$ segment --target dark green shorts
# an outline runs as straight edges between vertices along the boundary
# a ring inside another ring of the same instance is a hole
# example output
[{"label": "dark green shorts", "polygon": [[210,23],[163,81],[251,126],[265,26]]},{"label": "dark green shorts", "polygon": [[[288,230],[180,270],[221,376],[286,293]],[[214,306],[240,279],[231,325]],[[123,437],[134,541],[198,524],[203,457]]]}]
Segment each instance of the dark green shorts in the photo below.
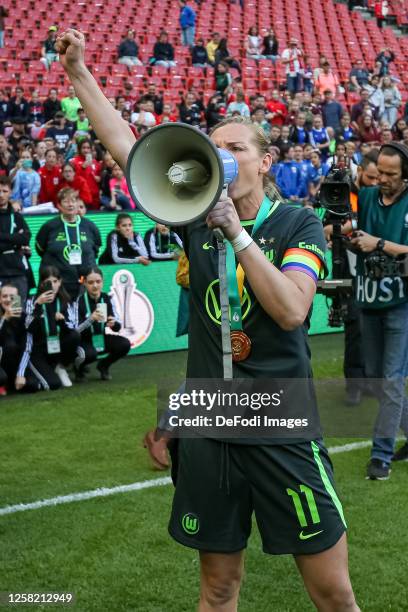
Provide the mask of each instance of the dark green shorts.
[{"label": "dark green shorts", "polygon": [[332,465],[324,445],[320,442],[303,442],[299,444],[253,446],[228,443],[210,439],[179,439],[177,479],[169,530],[172,537],[186,546],[209,552],[231,553],[244,549],[251,531],[252,515],[254,511],[262,540],[264,552],[272,554],[314,554],[330,548],[338,541],[346,528],[342,507],[334,488]]}]

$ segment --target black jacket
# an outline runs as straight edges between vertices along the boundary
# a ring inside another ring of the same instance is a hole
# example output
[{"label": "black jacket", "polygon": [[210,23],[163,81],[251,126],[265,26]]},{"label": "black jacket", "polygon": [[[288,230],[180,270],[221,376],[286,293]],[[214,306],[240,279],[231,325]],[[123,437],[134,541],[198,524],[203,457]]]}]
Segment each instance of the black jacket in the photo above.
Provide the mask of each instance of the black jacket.
[{"label": "black jacket", "polygon": [[97,303],[103,303],[107,304],[107,317],[115,317],[115,323],[111,331],[118,332],[121,328],[121,322],[112,301],[110,296],[102,292],[100,297],[97,301],[88,295],[88,299],[90,308],[90,314],[88,315],[87,305],[85,298],[85,294],[82,294],[70,308],[69,319],[69,327],[74,329],[81,334],[81,340],[92,343],[92,334],[104,334],[104,323],[93,322],[90,317],[96,308]]},{"label": "black jacket", "polygon": [[153,55],[156,61],[174,61],[174,50],[173,46],[169,43],[156,42],[153,51]]},{"label": "black jacket", "polygon": [[125,264],[138,263],[140,256],[149,257],[142,237],[135,231],[132,239],[128,239],[114,229],[108,234],[106,248],[99,259],[99,264]]},{"label": "black jacket", "polygon": [[274,55],[274,56],[278,55],[278,52],[279,44],[277,39],[271,36],[265,36],[263,39],[263,46],[262,55]]},{"label": "black jacket", "polygon": [[149,258],[153,260],[172,260],[175,248],[183,249],[182,241],[178,235],[174,231],[170,231],[168,235],[164,236],[153,228],[146,232],[144,239]]},{"label": "black jacket", "polygon": [[[14,212],[10,204],[9,204],[6,210],[0,210],[0,279],[16,276],[22,276],[26,274],[27,270],[27,265],[25,256],[21,252],[21,247],[29,245],[31,233],[23,217],[20,213]],[[14,228],[12,228],[13,222],[14,217]]]}]

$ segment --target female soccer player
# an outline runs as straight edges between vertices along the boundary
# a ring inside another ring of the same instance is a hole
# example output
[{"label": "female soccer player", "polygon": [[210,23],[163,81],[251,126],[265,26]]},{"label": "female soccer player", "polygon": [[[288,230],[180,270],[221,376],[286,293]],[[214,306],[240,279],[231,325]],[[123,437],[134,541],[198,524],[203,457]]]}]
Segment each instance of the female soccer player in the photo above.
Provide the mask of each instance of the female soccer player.
[{"label": "female soccer player", "polygon": [[127,338],[117,335],[105,334],[106,327],[117,333],[122,327],[110,296],[102,292],[103,284],[103,273],[98,267],[94,267],[86,272],[83,280],[85,291],[78,299],[73,308],[70,323],[71,327],[77,330],[81,335],[81,340],[75,364],[76,380],[84,380],[87,365],[97,360],[98,356],[103,357],[96,363],[102,380],[111,380],[109,370],[110,366],[128,353],[130,349],[130,343]]},{"label": "female soccer player", "polygon": [[[243,568],[244,551],[251,528],[251,515],[255,511],[265,551],[273,554],[292,553],[312,599],[319,610],[334,612],[358,610],[349,578],[344,515],[333,485],[330,461],[321,440],[294,440],[283,443],[253,444],[228,443],[206,438],[180,439],[176,490],[169,530],[173,537],[185,545],[199,550],[201,570],[200,611],[236,611]],[[310,357],[306,340],[309,312],[316,289],[316,281],[323,266],[324,236],[320,222],[311,211],[287,206],[275,198],[269,200],[264,191],[264,179],[271,165],[268,143],[262,133],[245,120],[233,118],[216,126],[211,137],[215,144],[232,152],[239,163],[239,176],[230,187],[229,196],[220,200],[205,219],[185,228],[184,240],[190,263],[191,316],[187,378],[223,378],[220,326],[213,312],[207,312],[204,297],[209,286],[218,282],[218,253],[216,248],[203,249],[203,245],[216,246],[212,228],[221,228],[233,248],[244,275],[244,288],[249,309],[244,318],[242,332],[251,350],[245,359],[234,364],[234,377],[305,378],[310,377]],[[125,168],[134,137],[99,89],[84,63],[84,35],[78,31],[69,30],[59,38],[60,60],[72,82],[95,131],[121,167]]]}]

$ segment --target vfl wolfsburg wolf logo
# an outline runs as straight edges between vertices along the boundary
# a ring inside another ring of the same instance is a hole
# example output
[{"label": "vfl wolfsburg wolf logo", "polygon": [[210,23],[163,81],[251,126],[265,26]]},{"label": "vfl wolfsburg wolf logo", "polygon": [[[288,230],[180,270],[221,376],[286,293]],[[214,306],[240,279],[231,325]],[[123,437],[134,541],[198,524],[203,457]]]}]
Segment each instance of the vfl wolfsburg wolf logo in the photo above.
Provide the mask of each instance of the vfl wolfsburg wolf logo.
[{"label": "vfl wolfsburg wolf logo", "polygon": [[[219,280],[215,279],[207,288],[205,296],[205,306],[207,314],[214,323],[221,325],[221,308],[219,302]],[[242,320],[244,320],[248,314],[252,304],[251,299],[246,288],[244,286],[241,303],[242,315]]]},{"label": "vfl wolfsburg wolf logo", "polygon": [[197,516],[191,513],[188,513],[183,516],[182,521],[182,526],[185,532],[190,535],[194,535],[194,534],[198,533],[200,527],[199,520]]},{"label": "vfl wolfsburg wolf logo", "polygon": [[[154,324],[154,312],[152,304],[145,294],[136,289],[136,284],[132,273],[127,270],[123,269],[115,273],[112,279],[112,283],[110,293],[115,307],[122,322],[122,327],[119,334],[128,338],[131,344],[131,348],[135,348],[143,344],[151,334]],[[107,329],[107,333],[115,333]]]}]

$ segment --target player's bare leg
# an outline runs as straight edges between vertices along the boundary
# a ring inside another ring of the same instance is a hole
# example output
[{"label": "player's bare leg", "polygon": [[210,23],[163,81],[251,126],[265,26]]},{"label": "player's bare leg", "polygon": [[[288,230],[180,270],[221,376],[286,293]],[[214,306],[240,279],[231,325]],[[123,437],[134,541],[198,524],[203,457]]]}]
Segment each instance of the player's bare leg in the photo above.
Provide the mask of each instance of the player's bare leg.
[{"label": "player's bare leg", "polygon": [[303,578],[306,587],[312,600],[320,612],[359,612],[360,609],[356,603],[349,575],[347,541],[346,534],[343,534],[339,541],[331,548],[321,553],[310,555],[297,555],[295,560]]},{"label": "player's bare leg", "polygon": [[244,560],[244,553],[241,551],[236,553],[226,554],[200,552],[201,579],[200,598],[198,609],[199,612],[236,612],[238,604],[239,591],[243,572]]}]

